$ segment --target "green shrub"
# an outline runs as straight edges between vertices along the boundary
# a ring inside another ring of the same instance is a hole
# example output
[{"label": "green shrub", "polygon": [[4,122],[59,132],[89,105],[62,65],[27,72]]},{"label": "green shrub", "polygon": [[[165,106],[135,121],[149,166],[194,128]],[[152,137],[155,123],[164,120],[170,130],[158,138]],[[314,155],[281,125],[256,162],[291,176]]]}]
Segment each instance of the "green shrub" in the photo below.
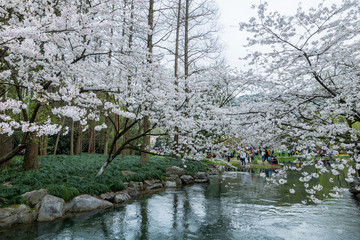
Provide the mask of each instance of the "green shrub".
[{"label": "green shrub", "polygon": [[117,182],[111,183],[110,186],[111,191],[115,192],[117,191],[121,191],[125,189],[125,187],[123,183],[124,182],[119,181]]},{"label": "green shrub", "polygon": [[[144,164],[140,163],[140,156],[127,156],[123,158],[118,157],[112,162],[101,176],[95,177],[98,171],[106,160],[106,156],[102,154],[81,154],[76,156],[57,155],[55,156],[51,155],[39,157],[39,169],[23,172],[21,170],[22,161],[23,157],[17,157],[11,166],[0,169],[0,207],[9,205],[22,203],[23,199],[19,196],[26,192],[43,188],[48,189],[49,193],[62,198],[67,201],[80,194],[100,195],[102,193],[112,191],[120,191],[125,189],[123,182],[136,181],[143,181],[149,179],[163,179],[166,174],[166,168],[173,166],[183,167],[187,175],[193,175],[199,171],[204,171],[206,164],[198,161],[188,160],[185,163],[179,159],[164,157],[150,157],[150,164]],[[121,171],[132,171],[137,173],[129,176],[123,176]],[[7,186],[3,186],[5,182]],[[187,166],[185,169],[184,164]]]},{"label": "green shrub", "polygon": [[50,184],[52,185],[47,185],[46,188],[48,190],[48,194],[56,196],[61,198],[65,200],[65,201],[69,201],[70,200],[76,196],[78,196],[80,193],[78,189],[74,187],[62,185],[63,184]]},{"label": "green shrub", "polygon": [[10,187],[10,188],[6,186],[0,185],[0,205],[1,207],[10,205],[17,204],[25,203],[25,199],[22,198],[21,195],[22,194],[26,192],[26,191],[30,189],[26,186],[25,187],[17,186]]}]

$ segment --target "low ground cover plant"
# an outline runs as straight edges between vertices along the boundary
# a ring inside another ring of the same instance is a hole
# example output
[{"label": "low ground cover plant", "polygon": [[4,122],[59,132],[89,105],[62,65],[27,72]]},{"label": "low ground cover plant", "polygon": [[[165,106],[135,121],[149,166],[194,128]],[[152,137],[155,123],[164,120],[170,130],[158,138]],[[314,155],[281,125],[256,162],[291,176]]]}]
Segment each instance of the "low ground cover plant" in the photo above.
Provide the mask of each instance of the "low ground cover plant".
[{"label": "low ground cover plant", "polygon": [[[147,179],[163,179],[166,175],[166,168],[173,166],[178,166],[185,169],[186,174],[193,175],[199,171],[204,171],[205,165],[198,161],[187,160],[185,163],[180,159],[152,156],[149,164],[140,164],[140,156],[128,156],[124,158],[119,157],[114,160],[109,168],[100,177],[95,177],[97,172],[107,157],[101,154],[82,154],[74,156],[59,155],[55,156],[44,156],[39,158],[39,170],[21,171],[22,157],[17,157],[10,166],[0,169],[0,207],[23,203],[23,200],[20,195],[26,192],[43,188],[48,189],[49,194],[60,197],[67,201],[80,194],[100,195],[102,193],[113,191],[120,191],[125,189],[124,182],[135,181],[143,181]],[[137,173],[124,176],[121,171],[131,171]]]}]

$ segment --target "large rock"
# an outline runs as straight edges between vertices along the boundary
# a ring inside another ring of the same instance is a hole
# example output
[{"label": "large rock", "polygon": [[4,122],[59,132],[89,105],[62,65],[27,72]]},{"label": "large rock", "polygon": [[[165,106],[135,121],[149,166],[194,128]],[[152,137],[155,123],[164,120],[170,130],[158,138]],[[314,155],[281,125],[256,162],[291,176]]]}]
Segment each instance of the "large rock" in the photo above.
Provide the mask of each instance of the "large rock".
[{"label": "large rock", "polygon": [[144,183],[144,189],[146,190],[150,190],[154,189],[163,188],[163,184],[159,181],[151,180],[145,180]]},{"label": "large rock", "polygon": [[166,173],[170,175],[177,175],[178,177],[182,177],[180,176],[185,175],[185,170],[181,168],[176,166],[171,166],[173,167],[170,167],[166,169]]},{"label": "large rock", "polygon": [[127,189],[128,194],[132,197],[135,197],[139,195],[140,194],[138,190],[136,188],[130,187],[128,188]]},{"label": "large rock", "polygon": [[27,192],[21,195],[26,201],[27,199],[28,204],[32,207],[38,204],[47,194],[47,190],[45,189],[39,189],[41,190],[36,190],[29,192]]},{"label": "large rock", "polygon": [[204,183],[209,182],[210,178],[209,180],[209,174],[205,172],[198,172],[194,177],[195,181],[194,179],[195,183]]},{"label": "large rock", "polygon": [[10,227],[15,224],[24,224],[34,222],[36,219],[37,215],[36,211],[32,211],[29,207],[24,204],[21,205],[13,208],[9,207],[10,208],[1,208],[0,211],[0,228],[5,228]]},{"label": "large rock", "polygon": [[132,188],[137,189],[135,190],[139,192],[142,191],[144,188],[143,184],[142,182],[138,182],[130,181],[129,186],[128,184],[128,188]]},{"label": "large rock", "polygon": [[113,205],[112,203],[104,200],[101,200],[92,196],[88,195],[81,195],[72,199],[70,203],[68,203],[67,207],[67,211],[76,212],[84,212],[93,210],[98,209],[104,209],[112,207]]},{"label": "large rock", "polygon": [[180,178],[179,179],[178,175],[171,175],[171,176],[166,178],[166,182],[165,183],[166,187],[180,187],[182,186],[182,182]]},{"label": "large rock", "polygon": [[44,221],[51,221],[55,219],[60,218],[64,215],[65,211],[65,201],[61,198],[59,198],[55,196],[50,195],[46,195],[42,200],[37,221],[41,222]]},{"label": "large rock", "polygon": [[101,194],[100,197],[102,199],[108,201],[113,202],[114,198],[116,194],[112,192],[108,192],[108,193]]},{"label": "large rock", "polygon": [[12,208],[0,208],[0,228],[10,227],[14,224],[15,224],[17,220],[17,216],[14,212],[14,209]]},{"label": "large rock", "polygon": [[350,182],[350,187],[349,191],[355,195],[356,195],[360,193],[360,178],[358,177],[359,178],[354,178],[354,180],[351,184]]},{"label": "large rock", "polygon": [[122,190],[124,191],[117,192],[114,198],[114,203],[122,203],[127,201],[131,199],[131,197],[126,190]]},{"label": "large rock", "polygon": [[188,175],[184,175],[179,178],[181,179],[183,183],[188,184],[193,184],[194,182],[194,178],[192,176]]},{"label": "large rock", "polygon": [[24,204],[22,204],[16,209],[17,215],[17,223],[21,224],[25,224],[30,223],[35,221],[37,217],[37,212],[30,209],[30,207],[29,207]]}]

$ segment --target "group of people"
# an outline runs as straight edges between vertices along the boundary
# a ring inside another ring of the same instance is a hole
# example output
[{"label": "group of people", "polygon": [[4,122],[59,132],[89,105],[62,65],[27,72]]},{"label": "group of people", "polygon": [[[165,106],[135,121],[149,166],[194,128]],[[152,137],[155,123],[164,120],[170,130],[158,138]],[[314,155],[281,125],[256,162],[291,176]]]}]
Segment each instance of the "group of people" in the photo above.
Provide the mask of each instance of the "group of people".
[{"label": "group of people", "polygon": [[264,149],[261,151],[262,161],[263,162],[265,162],[265,160],[274,165],[277,165],[278,164],[278,160],[275,154],[275,151],[274,150],[270,151],[269,149]]},{"label": "group of people", "polygon": [[240,160],[242,165],[242,166],[246,165],[246,161],[247,159],[248,163],[253,162],[255,157],[256,154],[257,156],[257,152],[250,148],[251,149],[246,149],[243,151],[239,151],[237,154],[237,160]]}]

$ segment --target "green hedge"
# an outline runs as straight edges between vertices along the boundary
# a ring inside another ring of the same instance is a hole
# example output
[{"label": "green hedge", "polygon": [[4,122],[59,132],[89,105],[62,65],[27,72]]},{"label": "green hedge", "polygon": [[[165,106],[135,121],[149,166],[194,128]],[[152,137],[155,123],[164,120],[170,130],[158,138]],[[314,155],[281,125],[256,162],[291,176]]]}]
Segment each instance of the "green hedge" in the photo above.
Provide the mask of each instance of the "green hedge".
[{"label": "green hedge", "polygon": [[[160,157],[150,157],[150,164],[140,164],[140,156],[128,156],[124,158],[115,158],[105,171],[102,176],[95,178],[96,174],[106,159],[106,156],[99,154],[82,154],[74,156],[61,155],[53,156],[44,156],[39,158],[39,169],[21,172],[22,158],[18,158],[14,159],[12,165],[4,168],[0,169],[0,207],[23,203],[23,199],[19,196],[26,192],[43,188],[48,189],[49,193],[62,198],[67,201],[80,194],[100,195],[102,193],[112,191],[120,191],[125,189],[123,182],[134,181],[143,181],[147,179],[162,179],[166,175],[165,170],[170,166],[175,166],[184,167],[186,174],[193,175],[199,171],[204,171],[205,165],[201,162],[189,160],[185,163],[187,167],[185,168],[183,162],[179,159]],[[122,175],[121,171],[131,171],[136,172],[136,174],[125,176]]]}]

